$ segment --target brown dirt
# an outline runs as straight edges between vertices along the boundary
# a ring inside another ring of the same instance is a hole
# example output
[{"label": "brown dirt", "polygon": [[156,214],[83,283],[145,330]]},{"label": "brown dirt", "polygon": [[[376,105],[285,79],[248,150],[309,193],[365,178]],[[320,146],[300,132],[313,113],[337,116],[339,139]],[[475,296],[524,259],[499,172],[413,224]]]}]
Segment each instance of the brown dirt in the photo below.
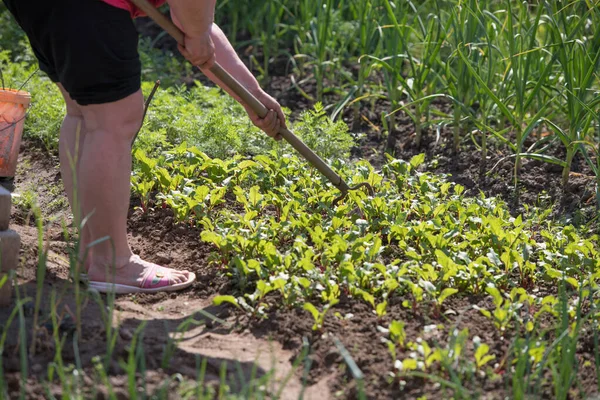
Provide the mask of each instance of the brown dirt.
[{"label": "brown dirt", "polygon": [[[368,399],[385,399],[392,398],[415,399],[425,395],[429,398],[440,398],[446,389],[428,380],[402,378],[408,383],[401,389],[400,381],[390,379],[388,374],[393,368],[393,360],[383,340],[388,335],[381,332],[377,327],[388,327],[392,320],[404,322],[408,340],[413,341],[420,337],[431,345],[444,346],[447,342],[448,335],[455,329],[469,328],[469,337],[480,336],[483,343],[488,343],[492,349],[495,343],[494,353],[503,354],[506,350],[509,340],[500,338],[500,334],[489,327],[489,321],[473,308],[468,298],[450,301],[443,311],[454,310],[458,316],[434,317],[431,309],[425,304],[423,309],[415,310],[406,309],[401,304],[403,298],[396,298],[388,307],[386,316],[377,317],[370,306],[353,299],[346,299],[338,304],[333,312],[338,312],[342,315],[353,314],[347,321],[331,317],[326,319],[323,328],[319,331],[312,331],[313,320],[303,310],[286,310],[278,309],[271,312],[268,319],[251,327],[251,331],[257,336],[274,335],[287,348],[300,350],[300,337],[307,337],[311,344],[311,370],[309,382],[316,381],[324,374],[331,374],[336,377],[332,389],[343,398],[352,399],[359,395],[357,384],[335,345],[334,337],[341,341],[365,376],[365,392]],[[475,392],[484,388],[491,398],[502,398],[505,394],[502,380],[492,383],[478,379],[469,383]],[[403,359],[409,356],[410,351],[398,350],[398,358]],[[427,331],[426,326],[445,324],[443,329],[434,329]],[[473,359],[473,349],[469,348],[465,357]],[[476,302],[482,306],[485,301]]]}]

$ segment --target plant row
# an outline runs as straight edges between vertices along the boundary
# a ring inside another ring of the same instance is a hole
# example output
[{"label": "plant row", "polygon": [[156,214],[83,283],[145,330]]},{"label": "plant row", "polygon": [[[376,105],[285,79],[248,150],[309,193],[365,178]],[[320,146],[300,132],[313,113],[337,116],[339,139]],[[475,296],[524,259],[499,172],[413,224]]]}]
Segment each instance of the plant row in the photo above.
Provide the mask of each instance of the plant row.
[{"label": "plant row", "polygon": [[[378,173],[368,162],[335,165],[352,185],[367,181],[376,188],[375,196],[353,191],[345,203],[334,208],[330,205],[338,193],[317,172],[309,169],[296,157],[274,153],[251,158],[236,156],[226,160],[212,158],[184,142],[154,159],[139,149],[134,155],[140,169],[133,176],[133,186],[144,207],[171,207],[178,223],[202,227],[201,240],[213,246],[210,261],[233,281],[236,292],[216,298],[216,303],[229,302],[254,318],[263,318],[275,307],[303,307],[314,319],[313,330],[322,330],[327,317],[342,321],[353,316],[336,313],[337,302],[351,299],[371,305],[373,313],[381,319],[389,350],[391,379],[401,380],[409,374],[456,374],[461,380],[471,375],[475,379],[498,358],[493,370],[511,365],[490,343],[470,343],[468,363],[461,356],[468,333],[451,332],[448,340],[437,346],[419,337],[407,337],[404,327],[408,321],[393,320],[389,325],[382,322],[393,303],[415,314],[429,315],[443,329],[450,328],[443,323],[450,309],[445,306],[449,298],[491,299],[473,306],[500,338],[526,337],[514,344],[537,340],[526,348],[528,372],[548,369],[545,354],[555,348],[545,331],[564,320],[565,337],[575,342],[587,318],[581,310],[595,308],[599,265],[597,237],[582,239],[573,227],[556,227],[546,221],[548,210],[525,219],[512,217],[504,205],[494,199],[464,197],[464,188],[441,177],[417,170],[425,157],[417,156],[409,162],[391,159]],[[542,286],[556,289],[540,292]]]}]

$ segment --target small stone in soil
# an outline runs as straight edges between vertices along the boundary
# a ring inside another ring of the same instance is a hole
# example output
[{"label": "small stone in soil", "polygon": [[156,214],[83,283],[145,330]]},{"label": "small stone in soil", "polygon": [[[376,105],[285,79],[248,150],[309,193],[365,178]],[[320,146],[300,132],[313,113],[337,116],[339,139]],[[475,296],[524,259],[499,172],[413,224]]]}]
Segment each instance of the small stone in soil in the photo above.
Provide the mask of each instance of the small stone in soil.
[{"label": "small stone in soil", "polygon": [[130,330],[126,328],[122,328],[119,332],[121,338],[126,341],[130,341],[131,340],[133,336]]},{"label": "small stone in soil", "polygon": [[156,254],[154,258],[158,264],[168,264],[172,261],[172,257],[163,252],[160,252]]},{"label": "small stone in soil", "polygon": [[333,348],[329,350],[324,359],[325,362],[327,366],[330,366],[335,363],[339,362],[341,357],[340,356],[339,352],[334,348]]},{"label": "small stone in soil", "polygon": [[309,357],[311,360],[312,365],[315,369],[319,367],[320,363],[320,361],[319,357],[313,354],[314,355],[310,355]]}]

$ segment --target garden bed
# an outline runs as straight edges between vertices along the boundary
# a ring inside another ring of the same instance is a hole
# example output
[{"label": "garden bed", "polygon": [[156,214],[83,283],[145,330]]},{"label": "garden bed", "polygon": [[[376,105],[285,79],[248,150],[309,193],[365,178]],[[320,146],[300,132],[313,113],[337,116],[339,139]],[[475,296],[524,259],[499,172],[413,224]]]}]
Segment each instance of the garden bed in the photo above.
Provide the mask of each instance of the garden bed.
[{"label": "garden bed", "polygon": [[[390,299],[385,315],[377,316],[373,308],[362,300],[343,295],[320,329],[313,330],[314,319],[306,310],[278,306],[279,295],[268,295],[265,300],[270,309],[262,319],[230,307],[213,305],[214,296],[240,293],[223,274],[227,271],[208,264],[208,256],[217,249],[199,241],[200,229],[176,222],[172,210],[158,207],[144,214],[134,197],[130,214],[129,231],[133,249],[146,259],[178,269],[192,269],[199,279],[190,289],[174,294],[118,296],[114,302],[116,339],[111,363],[106,370],[110,385],[90,385],[97,377],[93,361],[94,356],[107,353],[106,334],[98,306],[91,303],[83,310],[82,335],[78,345],[78,359],[74,355],[71,338],[76,330],[71,318],[60,326],[67,338],[61,361],[66,365],[80,363],[85,375],[79,384],[88,395],[97,388],[99,399],[108,396],[108,386],[120,398],[128,398],[130,387],[127,372],[116,360],[127,360],[130,355],[128,347],[141,323],[147,321],[142,341],[145,357],[145,384],[136,374],[137,384],[158,395],[171,390],[184,397],[187,384],[197,378],[199,355],[208,360],[205,382],[218,386],[222,362],[228,362],[228,378],[233,390],[248,390],[239,381],[237,360],[248,377],[255,357],[259,357],[260,373],[267,374],[273,356],[279,378],[290,372],[293,362],[299,362],[283,398],[295,398],[303,380],[308,387],[307,398],[355,398],[361,393],[372,399],[436,397],[445,396],[449,388],[434,380],[417,377],[390,380],[393,362],[384,340],[390,337],[384,328],[394,321],[403,321],[406,337],[414,340],[418,337],[440,348],[448,347],[454,331],[467,329],[469,338],[478,337],[496,357],[484,374],[471,377],[464,382],[465,393],[488,399],[504,398],[510,394],[503,357],[509,357],[517,332],[501,332],[476,308],[493,309],[492,299],[486,294],[449,298],[439,313],[429,301],[412,310],[401,303],[411,297],[401,296]],[[53,218],[68,215],[67,208],[55,206],[64,195],[49,186],[60,185],[56,160],[48,157],[29,142],[25,142],[20,161],[28,170],[21,168],[15,184],[15,192],[34,191],[48,223],[45,236],[52,251],[43,288],[45,299],[54,291],[64,296],[57,312],[68,306],[71,314],[75,308],[67,261],[69,244],[64,239],[63,230]],[[21,203],[13,212],[14,227],[22,235],[24,264],[18,273],[20,296],[35,296],[37,290],[35,280],[37,265],[37,232]],[[47,328],[41,328],[36,340],[35,355],[30,354],[27,393],[31,399],[44,392],[60,393],[61,384],[44,384],[48,366],[56,356],[49,322],[44,321]],[[18,326],[13,323],[3,358],[9,393],[17,396],[20,380]],[[583,335],[578,346],[579,375],[590,377],[582,380],[580,390],[588,394],[596,392],[593,336]],[[364,374],[364,391],[358,391],[357,383],[335,343],[335,338],[339,339]],[[178,331],[183,339],[174,350],[168,363],[162,366],[169,335],[176,337]],[[557,295],[557,287],[540,286],[532,290],[538,296]],[[554,318],[542,318],[538,328],[542,331],[553,328]],[[467,344],[463,355],[465,359],[474,358],[473,344]],[[543,386],[539,393],[545,398],[551,398],[551,386]],[[198,322],[183,328],[179,325],[191,316]],[[30,327],[32,310],[25,308],[25,324]],[[197,311],[204,310],[219,319],[217,323]],[[3,310],[2,320],[7,319],[9,310]],[[333,313],[351,318],[333,317]],[[411,352],[407,349],[401,352],[406,356]],[[48,308],[41,315],[48,317]]]},{"label": "garden bed", "polygon": [[[205,79],[174,53],[176,46],[146,19],[137,21],[142,32],[143,90],[147,96],[156,78],[162,81],[134,147],[134,168],[128,232],[133,250],[145,259],[176,269],[191,269],[199,278],[188,290],[169,294],[108,296],[87,290],[71,278],[74,263],[68,260],[75,236],[56,158],[62,103],[55,87],[38,73],[28,82],[35,97],[22,148],[11,223],[22,239],[22,264],[16,275],[16,308],[2,309],[0,390],[9,397],[160,398],[301,398],[309,399],[468,398],[588,398],[599,394],[600,338],[597,327],[599,262],[595,174],[580,150],[573,159],[567,187],[561,184],[566,147],[544,119],[524,142],[524,149],[540,142],[546,162],[523,158],[517,192],[514,187],[514,136],[535,120],[536,104],[517,121],[515,89],[520,80],[498,79],[501,73],[522,67],[512,56],[515,45],[523,56],[536,53],[504,30],[512,17],[497,25],[492,17],[506,18],[502,8],[485,15],[473,10],[485,32],[473,33],[472,42],[498,40],[496,64],[475,57],[486,52],[485,45],[460,59],[461,41],[445,33],[443,55],[432,54],[433,79],[416,95],[404,79],[411,72],[407,63],[386,74],[382,60],[371,59],[368,80],[353,96],[366,95],[357,111],[348,103],[333,123],[329,117],[357,82],[351,81],[361,73],[355,42],[339,43],[333,30],[353,28],[353,12],[371,12],[387,24],[379,56],[394,52],[416,58],[432,48],[393,49],[387,33],[401,33],[391,14],[412,19],[401,24],[414,26],[435,7],[430,1],[407,13],[370,2],[348,2],[346,10],[315,9],[312,2],[296,2],[294,7],[313,7],[302,22],[291,12],[281,13],[269,36],[252,24],[274,22],[259,13],[273,11],[271,2],[251,10],[244,2],[225,2],[220,11],[227,24],[257,12],[236,39],[244,61],[264,78],[265,89],[289,109],[293,129],[351,183],[369,182],[376,188],[374,197],[358,191],[335,209],[330,202],[339,193],[290,149],[267,138],[248,123],[242,108],[216,90],[204,87]],[[0,61],[6,78],[22,82],[36,69],[17,29],[6,24]],[[567,93],[549,91],[567,71],[547,51],[542,62],[532,57],[531,71],[542,72],[547,61],[555,64],[538,95],[548,102],[548,118],[565,127]],[[453,150],[453,103],[447,94],[454,74],[463,78],[465,121],[459,121],[459,151]],[[391,116],[392,100],[404,106],[410,98],[440,92],[447,95],[425,104],[422,144],[417,147],[414,119],[417,103]],[[477,79],[494,67],[496,91],[508,107],[503,111]],[[535,21],[525,3],[511,2],[524,22],[515,28],[524,38]],[[582,93],[580,102],[588,102],[580,124],[592,141],[594,101]],[[325,59],[316,61],[312,22],[326,34]],[[487,159],[482,165],[481,136],[470,136],[484,128],[498,131],[488,135]],[[415,31],[411,41],[435,43],[435,30]],[[590,38],[589,27],[569,22],[560,27]],[[385,155],[389,123],[397,140],[390,156]],[[548,49],[566,47],[561,38],[540,35],[539,42],[558,40]],[[288,46],[265,62],[264,54],[281,44]],[[472,20],[466,6],[452,22]],[[545,12],[558,15],[569,8],[559,10],[549,1]],[[373,32],[378,18],[361,20]],[[336,24],[325,26],[330,11]],[[450,21],[445,8],[437,14]],[[36,320],[35,303],[41,307]]]}]

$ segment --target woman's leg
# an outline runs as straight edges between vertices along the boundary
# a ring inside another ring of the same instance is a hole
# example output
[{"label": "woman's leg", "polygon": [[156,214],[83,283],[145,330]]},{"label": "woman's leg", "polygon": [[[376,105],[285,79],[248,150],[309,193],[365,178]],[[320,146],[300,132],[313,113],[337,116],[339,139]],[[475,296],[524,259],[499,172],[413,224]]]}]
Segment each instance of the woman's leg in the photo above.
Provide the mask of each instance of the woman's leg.
[{"label": "woman's leg", "polygon": [[[133,255],[128,243],[127,234],[127,218],[130,196],[130,183],[132,159],[131,154],[131,143],[142,122],[143,110],[143,97],[140,90],[124,99],[109,103],[80,106],[86,131],[79,169],[78,185],[84,216],[89,216],[88,225],[92,242],[105,238],[109,239],[97,244],[93,248],[94,255],[88,273],[89,281],[108,282],[131,286],[139,286],[148,269],[156,266]],[[188,281],[194,275],[187,271],[171,271],[171,285]]]},{"label": "woman's leg", "polygon": [[[79,176],[79,166],[86,134],[86,129],[83,115],[79,106],[70,96],[64,88],[59,82],[58,86],[64,98],[66,106],[66,114],[61,126],[59,142],[59,156],[60,160],[61,174],[66,193],[74,216],[74,226],[79,227],[82,219],[81,210],[81,199],[77,189]],[[94,253],[90,250],[86,253],[86,247],[91,241],[91,236],[89,228],[86,224],[80,232],[79,243],[79,252],[78,256],[80,261],[84,262],[84,267],[86,271],[88,270]]]}]

